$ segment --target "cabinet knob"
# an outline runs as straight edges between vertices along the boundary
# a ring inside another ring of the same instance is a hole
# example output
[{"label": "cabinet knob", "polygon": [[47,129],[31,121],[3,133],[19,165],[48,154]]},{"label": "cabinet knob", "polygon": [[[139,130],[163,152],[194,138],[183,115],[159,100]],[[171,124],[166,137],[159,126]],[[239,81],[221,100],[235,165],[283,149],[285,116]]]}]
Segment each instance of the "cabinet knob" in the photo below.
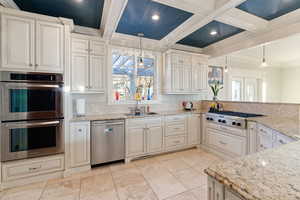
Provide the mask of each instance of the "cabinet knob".
[{"label": "cabinet knob", "polygon": [[38,67],[40,65],[36,64],[35,63],[35,67]]},{"label": "cabinet knob", "polygon": [[29,66],[32,67],[34,65],[30,63]]}]

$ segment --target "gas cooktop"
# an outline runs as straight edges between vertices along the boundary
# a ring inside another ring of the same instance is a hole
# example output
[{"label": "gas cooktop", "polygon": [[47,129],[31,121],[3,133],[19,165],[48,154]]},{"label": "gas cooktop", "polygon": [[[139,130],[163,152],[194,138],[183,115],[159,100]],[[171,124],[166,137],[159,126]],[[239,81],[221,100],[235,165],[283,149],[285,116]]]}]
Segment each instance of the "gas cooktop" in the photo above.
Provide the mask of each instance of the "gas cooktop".
[{"label": "gas cooktop", "polygon": [[239,112],[227,111],[219,111],[217,112],[208,112],[210,113],[222,115],[225,115],[237,117],[246,118],[255,117],[259,117],[264,116],[260,114],[246,113]]},{"label": "gas cooktop", "polygon": [[260,117],[264,116],[260,114],[244,113],[240,112],[227,111],[211,112],[211,111],[206,114],[206,119],[207,121],[215,123],[233,127],[245,129],[247,128],[247,123],[246,119],[252,117]]}]

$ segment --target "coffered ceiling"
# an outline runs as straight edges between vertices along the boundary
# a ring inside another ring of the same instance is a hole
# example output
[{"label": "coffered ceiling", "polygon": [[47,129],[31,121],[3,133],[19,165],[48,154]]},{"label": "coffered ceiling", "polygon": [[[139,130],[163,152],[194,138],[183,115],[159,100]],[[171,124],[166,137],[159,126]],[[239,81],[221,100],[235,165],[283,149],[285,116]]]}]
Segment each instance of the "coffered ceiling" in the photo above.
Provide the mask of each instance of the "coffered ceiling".
[{"label": "coffered ceiling", "polygon": [[[256,46],[272,40],[279,39],[300,32],[300,0],[185,0],[42,0],[14,0],[18,7],[22,10],[54,16],[60,16],[73,19],[76,25],[98,29],[102,34],[103,38],[114,42],[121,41],[125,44],[128,41],[126,45],[133,45],[132,41],[137,38],[137,33],[144,33],[145,42],[161,50],[171,48],[182,48],[194,50],[197,49],[202,52],[214,56],[219,56],[245,48]],[[2,1],[13,2],[13,0],[0,0]]]},{"label": "coffered ceiling", "polygon": [[18,7],[22,10],[35,13],[47,15],[57,17],[62,17],[69,18],[73,19],[75,24],[78,25],[98,29],[100,28],[102,14],[103,10],[104,0],[14,0]]}]

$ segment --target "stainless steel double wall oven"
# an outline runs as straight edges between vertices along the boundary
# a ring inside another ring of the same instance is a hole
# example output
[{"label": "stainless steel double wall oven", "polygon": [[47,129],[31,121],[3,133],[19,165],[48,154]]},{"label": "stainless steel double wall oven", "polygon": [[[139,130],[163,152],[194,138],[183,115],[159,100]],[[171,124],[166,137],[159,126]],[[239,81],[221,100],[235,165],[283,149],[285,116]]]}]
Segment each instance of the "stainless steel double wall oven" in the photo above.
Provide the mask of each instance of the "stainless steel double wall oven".
[{"label": "stainless steel double wall oven", "polygon": [[6,161],[50,155],[64,152],[63,109],[63,78],[62,74],[10,72],[0,72],[1,112],[1,161]]}]

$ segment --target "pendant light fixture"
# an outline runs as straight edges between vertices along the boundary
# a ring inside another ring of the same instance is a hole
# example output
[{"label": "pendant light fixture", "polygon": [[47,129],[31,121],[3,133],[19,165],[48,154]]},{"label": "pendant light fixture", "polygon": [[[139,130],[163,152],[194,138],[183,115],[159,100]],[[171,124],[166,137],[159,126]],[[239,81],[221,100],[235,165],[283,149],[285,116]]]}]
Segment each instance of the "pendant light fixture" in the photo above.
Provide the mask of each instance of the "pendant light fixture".
[{"label": "pendant light fixture", "polygon": [[229,71],[228,66],[228,56],[226,56],[225,59],[225,63],[224,72],[227,73]]},{"label": "pendant light fixture", "polygon": [[267,67],[268,65],[266,61],[266,47],[264,44],[263,49],[263,57],[261,67]]},{"label": "pendant light fixture", "polygon": [[140,54],[138,60],[138,67],[144,67],[144,63],[143,59],[142,55],[143,57],[142,52],[143,54],[142,47],[142,37],[144,37],[144,34],[142,33],[138,33],[139,40],[140,44],[139,42],[140,50]]}]

